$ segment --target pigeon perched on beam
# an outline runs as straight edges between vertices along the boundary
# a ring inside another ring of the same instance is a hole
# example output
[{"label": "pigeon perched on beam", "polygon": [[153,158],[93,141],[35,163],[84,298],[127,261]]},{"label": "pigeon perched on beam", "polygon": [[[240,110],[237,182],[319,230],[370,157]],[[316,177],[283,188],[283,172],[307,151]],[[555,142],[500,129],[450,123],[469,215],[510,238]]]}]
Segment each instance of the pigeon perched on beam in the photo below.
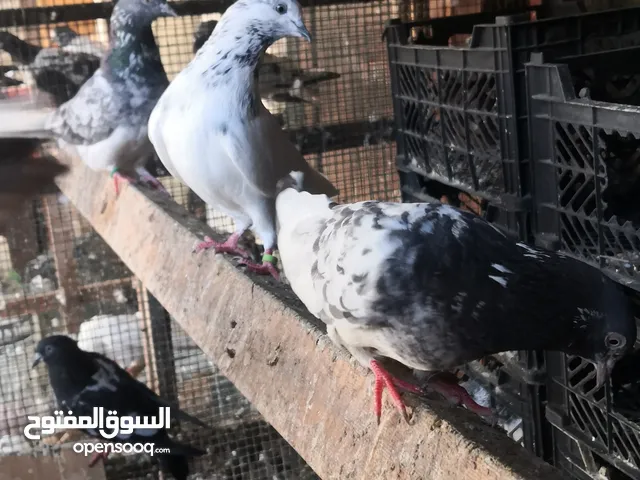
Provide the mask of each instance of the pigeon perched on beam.
[{"label": "pigeon perched on beam", "polygon": [[101,66],[74,98],[60,107],[49,119],[46,126],[55,135],[62,149],[78,156],[92,169],[110,171],[114,179],[117,194],[120,180],[136,181],[135,175],[153,188],[164,190],[161,184],[142,166],[153,154],[153,148],[147,136],[147,125],[149,116],[157,101],[169,83],[151,27],[152,22],[157,18],[177,16],[165,0],[120,0],[114,8],[110,23],[110,46]]},{"label": "pigeon perched on beam", "polygon": [[23,204],[34,196],[48,187],[53,187],[55,178],[68,172],[68,167],[60,163],[54,158],[50,156],[37,156],[37,152],[42,143],[41,139],[27,138],[0,138],[0,200],[0,235],[4,232],[9,221],[13,220]]},{"label": "pigeon perched on beam", "polygon": [[94,73],[100,67],[100,56],[85,52],[77,51],[68,51],[63,48],[44,48],[40,46],[33,45],[6,31],[0,31],[0,48],[8,53],[11,57],[13,62],[19,65],[26,84],[34,86],[39,90],[50,95],[55,105],[60,105],[75,96],[80,88]]},{"label": "pigeon perched on beam", "polygon": [[73,52],[82,52],[94,55],[101,58],[106,54],[107,48],[100,43],[93,41],[86,36],[81,35],[67,25],[60,26],[56,26],[51,32],[51,41],[66,51]]},{"label": "pigeon perched on beam", "polygon": [[249,254],[237,246],[242,234],[251,226],[262,242],[265,250],[261,265],[243,261],[254,272],[279,277],[272,254],[276,244],[275,223],[275,191],[277,180],[293,169],[306,172],[304,188],[314,193],[322,193],[332,196],[338,193],[330,181],[310,167],[282,129],[272,114],[263,106],[258,95],[254,73],[264,50],[275,41],[286,36],[300,37],[310,40],[310,36],[302,20],[300,5],[294,0],[239,0],[226,11],[209,39],[186,68],[174,79],[158,103],[149,120],[149,136],[161,161],[171,174],[182,181],[206,202],[235,221],[236,230],[226,242],[219,243],[207,238],[197,249],[215,248],[219,252],[233,253],[245,257]]},{"label": "pigeon perched on beam", "polygon": [[[276,56],[268,53],[264,53],[258,67],[258,86],[261,98],[265,101],[271,101],[283,103],[290,103],[311,102],[317,100],[318,85],[325,82],[339,78],[340,74],[317,69],[304,70],[293,68],[291,59]],[[195,54],[210,36],[217,24],[215,20],[201,22],[194,35],[193,53]]]},{"label": "pigeon perched on beam", "polygon": [[[75,416],[92,416],[95,408],[103,407],[105,411],[116,411],[118,417],[125,416],[139,417],[146,416],[158,416],[160,407],[170,407],[173,415],[178,419],[208,428],[203,422],[172,405],[135,379],[115,362],[99,353],[85,351],[79,348],[76,341],[64,335],[54,335],[42,339],[37,345],[33,368],[43,361],[48,367],[49,380],[59,407],[65,412],[71,411]],[[188,445],[178,443],[169,437],[166,427],[160,428],[134,428],[132,433],[120,432],[110,441],[117,443],[146,444],[153,443],[156,448],[168,448],[171,453],[159,455],[160,464],[178,480],[185,480],[189,474],[188,457],[204,455],[204,451]],[[86,428],[85,433],[94,438],[103,438],[98,431]],[[105,431],[113,433],[111,429],[105,427]]]},{"label": "pigeon perched on beam", "polygon": [[[415,370],[431,372],[444,371],[491,354],[514,350],[553,350],[583,357],[594,363],[597,385],[604,383],[617,360],[633,347],[636,337],[636,325],[629,299],[618,285],[591,266],[562,254],[542,250],[515,242],[480,217],[439,203],[390,203],[371,201],[341,205],[333,203],[325,196],[299,192],[303,173],[293,172],[280,182],[276,204],[279,245],[283,269],[294,291],[311,313],[327,324],[328,335],[336,344],[345,348],[364,366],[370,368],[375,376],[374,412],[380,417],[382,388],[387,387],[400,413],[407,415],[397,387],[420,393],[420,387],[396,379],[381,366],[381,359],[391,359]],[[462,404],[482,415],[489,414],[489,410],[476,404],[457,383],[433,375],[428,383],[447,398]]]}]

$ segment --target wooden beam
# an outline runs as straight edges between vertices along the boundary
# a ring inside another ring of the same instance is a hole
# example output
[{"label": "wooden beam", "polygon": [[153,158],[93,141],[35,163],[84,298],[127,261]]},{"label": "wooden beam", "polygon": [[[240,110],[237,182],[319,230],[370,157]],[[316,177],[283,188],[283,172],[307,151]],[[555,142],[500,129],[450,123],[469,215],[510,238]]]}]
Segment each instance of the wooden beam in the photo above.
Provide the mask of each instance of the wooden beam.
[{"label": "wooden beam", "polygon": [[71,173],[59,181],[60,188],[92,224],[98,232],[208,356],[323,479],[423,479],[440,480],[458,478],[468,480],[561,479],[561,474],[514,443],[502,432],[485,424],[475,415],[437,400],[426,402],[408,397],[412,412],[412,425],[404,424],[385,394],[382,423],[378,428],[371,409],[371,376],[334,348],[289,289],[268,279],[247,276],[226,257],[212,253],[192,254],[193,244],[205,234],[216,237],[207,227],[191,218],[184,209],[156,194],[127,186],[116,200],[108,175],[92,172],[77,160],[73,160]]}]

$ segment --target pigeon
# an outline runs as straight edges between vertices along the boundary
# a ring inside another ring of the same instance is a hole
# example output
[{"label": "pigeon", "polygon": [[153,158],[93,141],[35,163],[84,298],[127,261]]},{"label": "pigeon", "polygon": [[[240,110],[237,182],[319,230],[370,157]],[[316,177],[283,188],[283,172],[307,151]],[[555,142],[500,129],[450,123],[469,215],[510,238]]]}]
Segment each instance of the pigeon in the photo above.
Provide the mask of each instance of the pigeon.
[{"label": "pigeon", "polygon": [[153,154],[153,148],[147,137],[147,124],[149,116],[158,99],[169,83],[150,24],[158,17],[177,16],[165,0],[121,0],[115,5],[110,22],[110,47],[100,67],[73,99],[59,107],[48,120],[46,126],[57,137],[61,149],[77,154],[93,170],[109,170],[114,178],[116,193],[119,194],[119,180],[135,181],[134,174],[152,187],[164,191],[162,185],[142,166]]},{"label": "pigeon", "polygon": [[83,52],[91,54],[101,58],[106,54],[107,50],[103,44],[92,41],[88,38],[79,34],[66,24],[62,26],[56,26],[51,32],[51,41],[66,51],[75,52]]},{"label": "pigeon", "polygon": [[[602,386],[618,359],[632,347],[636,338],[636,325],[629,299],[618,285],[591,266],[563,254],[542,250],[515,241],[475,214],[438,203],[392,203],[373,201],[339,205],[324,196],[301,192],[302,172],[293,172],[279,181],[276,205],[279,246],[283,270],[294,291],[311,313],[327,324],[329,338],[346,349],[364,366],[370,368],[375,376],[374,412],[380,418],[382,389],[387,386],[397,408],[406,417],[406,410],[395,386],[418,394],[421,388],[395,378],[382,367],[381,361],[388,358],[420,372],[442,372],[488,355],[514,350],[551,350],[584,357],[595,365],[596,381]],[[457,383],[435,376],[427,382],[438,392],[482,415],[490,415],[486,408],[478,406]]]},{"label": "pigeon", "polygon": [[[275,41],[286,36],[300,37],[310,40],[310,35],[303,23],[299,4],[294,0],[239,0],[227,9],[213,33],[186,68],[176,77],[160,99],[149,120],[149,136],[161,161],[171,174],[182,181],[207,203],[234,220],[236,231],[222,244],[208,238],[196,247],[197,251],[213,247],[219,252],[232,253],[245,257],[242,261],[251,271],[279,278],[272,252],[276,245],[275,223],[275,189],[277,181],[292,169],[305,171],[305,189],[332,196],[338,193],[330,181],[310,167],[272,115],[264,106],[257,95],[254,74],[263,51]],[[251,226],[265,248],[261,265],[247,261],[248,253],[237,246],[240,236]]]},{"label": "pigeon", "polygon": [[[135,379],[115,362],[101,354],[82,350],[72,338],[62,335],[53,335],[44,338],[37,344],[33,368],[43,360],[48,368],[49,380],[59,407],[66,412],[70,411],[77,416],[92,416],[95,408],[103,407],[105,411],[117,411],[116,416],[157,416],[161,407],[170,407],[173,415],[177,418],[208,429],[206,424],[194,417],[180,410],[157,395],[142,383]],[[178,443],[169,437],[166,427],[160,428],[135,428],[132,433],[119,433],[111,440],[117,443],[153,443],[156,448],[169,448],[171,453],[158,456],[161,466],[167,470],[178,480],[184,480],[188,475],[187,457],[204,455],[204,451],[188,445]],[[85,433],[92,437],[103,438],[98,431],[86,428]],[[127,0],[120,0],[120,4]],[[106,427],[105,431],[112,431]]]},{"label": "pigeon", "polygon": [[34,86],[39,90],[50,95],[55,105],[57,106],[71,99],[100,66],[100,57],[86,52],[68,51],[62,48],[46,48],[28,43],[7,31],[0,31],[0,48],[8,53],[14,62],[20,65],[26,84]]},{"label": "pigeon", "polygon": [[23,84],[23,82],[15,77],[15,73],[19,68],[13,65],[0,65],[0,87],[4,88],[9,87],[18,86]]},{"label": "pigeon", "polygon": [[[339,78],[341,74],[319,70],[306,70],[296,69],[291,66],[293,60],[264,53],[259,64],[258,73],[258,81],[260,96],[264,101],[287,102],[292,103],[309,102],[317,99],[317,92],[314,88],[321,83]],[[215,20],[201,22],[194,35],[193,53],[195,54],[210,36],[217,24]]]},{"label": "pigeon", "polygon": [[14,218],[23,204],[39,192],[46,188],[54,185],[54,179],[68,171],[68,167],[60,163],[54,158],[50,156],[34,156],[43,140],[32,138],[0,138],[0,178],[0,234],[5,232],[8,222]]}]

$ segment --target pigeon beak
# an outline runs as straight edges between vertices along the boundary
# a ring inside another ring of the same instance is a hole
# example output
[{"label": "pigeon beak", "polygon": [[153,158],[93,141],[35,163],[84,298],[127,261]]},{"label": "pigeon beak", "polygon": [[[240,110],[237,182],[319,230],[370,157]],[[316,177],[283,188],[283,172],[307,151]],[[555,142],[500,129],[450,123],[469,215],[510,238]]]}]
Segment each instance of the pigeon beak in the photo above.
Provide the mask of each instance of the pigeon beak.
[{"label": "pigeon beak", "polygon": [[311,35],[304,24],[302,23],[301,23],[296,25],[297,31],[297,36],[298,36],[305,39],[310,43],[312,39]]},{"label": "pigeon beak", "polygon": [[601,358],[597,359],[595,363],[596,375],[596,388],[598,389],[602,387],[610,377],[611,371],[612,371],[616,361],[616,359],[610,357],[604,356]]},{"label": "pigeon beak", "polygon": [[42,361],[42,356],[40,353],[36,353],[34,359],[34,361],[31,368],[33,369],[34,368]]}]

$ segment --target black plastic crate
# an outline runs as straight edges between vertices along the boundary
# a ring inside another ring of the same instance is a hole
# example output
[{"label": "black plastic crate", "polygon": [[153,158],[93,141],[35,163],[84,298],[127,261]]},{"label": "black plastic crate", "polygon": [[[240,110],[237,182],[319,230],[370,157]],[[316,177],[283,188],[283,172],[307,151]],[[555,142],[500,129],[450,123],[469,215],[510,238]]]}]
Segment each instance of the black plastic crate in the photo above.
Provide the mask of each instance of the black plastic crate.
[{"label": "black plastic crate", "polygon": [[[527,211],[531,186],[529,164],[529,136],[525,74],[525,64],[533,52],[545,52],[547,59],[558,61],[570,60],[575,66],[575,85],[591,87],[594,99],[603,91],[591,70],[589,54],[640,44],[640,7],[534,21],[530,21],[531,14],[495,18],[495,23],[479,25],[484,21],[481,17],[468,16],[409,23],[392,20],[386,30],[397,133],[398,167],[401,172],[409,172],[453,186],[488,200],[495,207],[509,213],[508,228],[514,234],[521,234],[519,213]],[[453,39],[460,41],[460,34],[471,34],[465,48],[452,48],[447,45]]]},{"label": "black plastic crate", "polygon": [[[555,353],[548,353],[547,360],[549,378],[547,397],[546,418],[554,427],[553,435],[555,454],[561,464],[567,462],[573,465],[578,474],[578,478],[587,478],[600,479],[598,472],[603,466],[612,471],[619,471],[625,475],[616,478],[640,479],[640,398],[637,391],[626,392],[614,389],[610,383],[599,389],[595,389],[595,370],[592,364],[578,357],[572,357]],[[628,406],[637,409],[635,416]],[[557,465],[567,469],[567,465]]]},{"label": "black plastic crate", "polygon": [[469,379],[460,383],[474,398],[477,402],[493,408],[497,416],[497,426],[506,431],[508,436],[536,455],[542,457],[546,456],[545,447],[550,442],[545,438],[546,432],[543,422],[543,399],[544,389],[539,385],[530,385],[523,381],[518,372],[515,376],[511,365],[513,358],[519,358],[517,352],[510,352],[502,355],[508,355],[512,358],[488,357],[465,365],[461,370]]},{"label": "black plastic crate", "polygon": [[551,461],[554,466],[567,473],[573,478],[580,480],[634,480],[639,477],[636,475],[630,475],[624,472],[582,441],[573,437],[561,429],[553,428],[551,434],[553,449]]},{"label": "black plastic crate", "polygon": [[[547,370],[545,418],[552,427],[551,434],[554,465],[570,473],[576,478],[583,480],[619,480],[640,479],[640,343],[636,341],[634,351],[618,361],[608,382],[596,389],[596,375],[594,365],[580,357],[567,355],[557,352],[547,352],[545,362]],[[626,291],[634,302],[634,312],[637,324],[640,317],[640,296],[630,288]]]},{"label": "black plastic crate", "polygon": [[619,282],[636,290],[640,289],[640,107],[595,101],[577,97],[566,66],[542,63],[542,58],[536,58],[527,67],[531,135],[537,140],[530,145],[535,187],[534,220],[535,241],[538,245],[555,250],[560,250],[582,260],[598,266]]}]

